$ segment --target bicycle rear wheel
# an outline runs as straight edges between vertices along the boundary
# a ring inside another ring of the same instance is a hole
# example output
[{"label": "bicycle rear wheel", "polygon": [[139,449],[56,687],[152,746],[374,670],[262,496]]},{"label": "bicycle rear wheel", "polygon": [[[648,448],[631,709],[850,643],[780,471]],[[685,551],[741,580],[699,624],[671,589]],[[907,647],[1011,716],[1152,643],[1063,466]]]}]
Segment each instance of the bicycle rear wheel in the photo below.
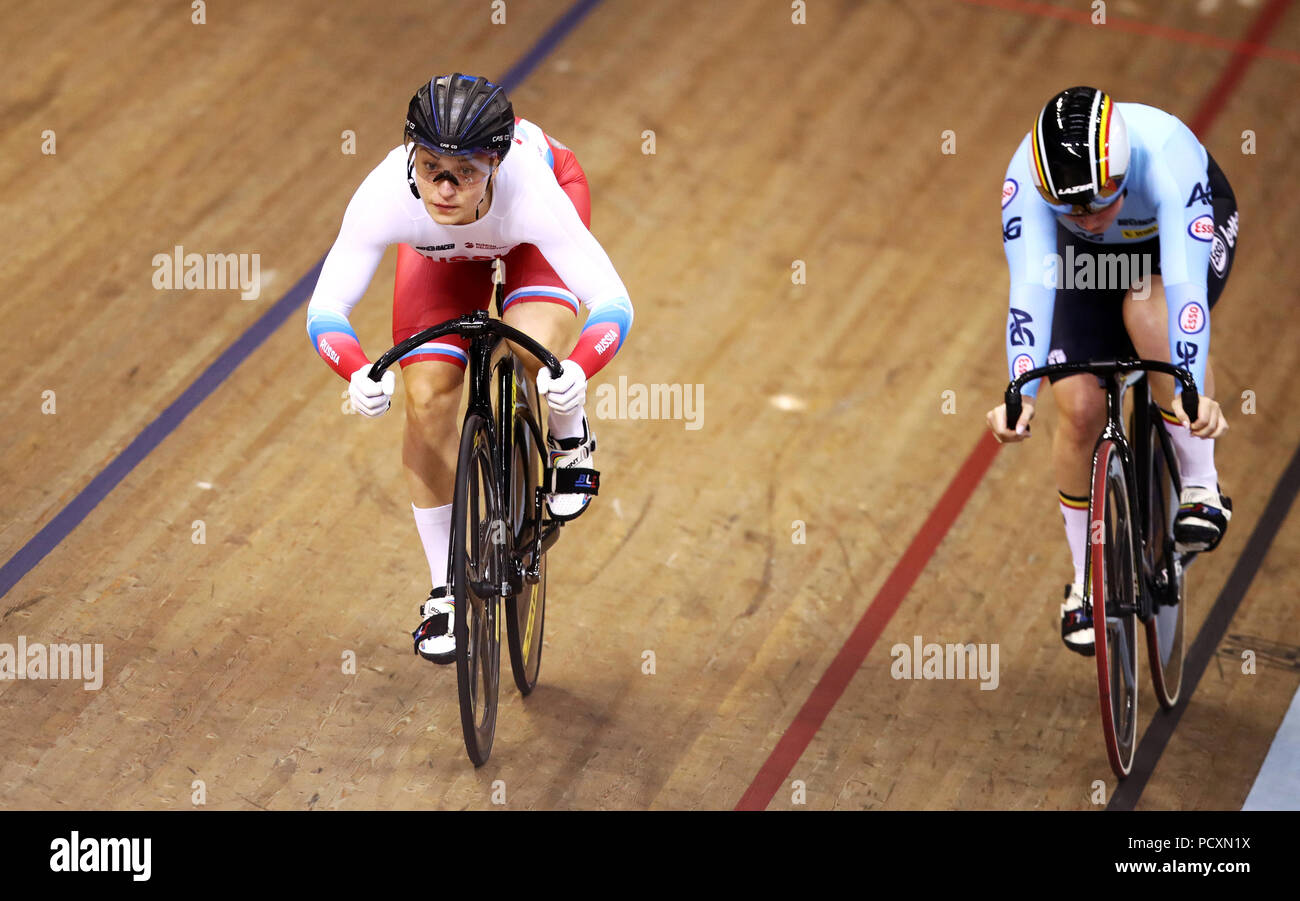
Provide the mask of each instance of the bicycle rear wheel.
[{"label": "bicycle rear wheel", "polygon": [[511,469],[510,511],[514,537],[514,547],[523,571],[519,590],[506,599],[507,642],[514,680],[522,695],[528,696],[537,685],[542,653],[547,581],[545,551],[540,551],[536,562],[537,579],[530,579],[529,572],[534,565],[532,545],[543,524],[543,511],[537,492],[544,471],[545,457],[526,419],[519,415],[515,419],[514,460]]},{"label": "bicycle rear wheel", "polygon": [[1145,624],[1149,662],[1156,696],[1163,709],[1172,709],[1180,698],[1184,659],[1185,599],[1183,569],[1176,559],[1172,529],[1178,506],[1178,493],[1158,430],[1163,428],[1157,412],[1149,429],[1148,518],[1146,540],[1146,572],[1150,580],[1153,597],[1153,614]]},{"label": "bicycle rear wheel", "polygon": [[452,514],[452,584],[454,597],[457,682],[463,734],[467,751],[476,767],[484,764],[490,755],[494,737],[499,691],[500,649],[499,593],[502,576],[503,519],[492,463],[492,424],[475,412],[466,416],[461,436]]},{"label": "bicycle rear wheel", "polygon": [[1137,575],[1135,562],[1134,525],[1124,462],[1119,445],[1109,438],[1100,443],[1094,457],[1092,495],[1089,528],[1090,549],[1088,582],[1093,618],[1101,716],[1108,758],[1115,773],[1122,778],[1130,772],[1136,743],[1138,686],[1137,677]]}]

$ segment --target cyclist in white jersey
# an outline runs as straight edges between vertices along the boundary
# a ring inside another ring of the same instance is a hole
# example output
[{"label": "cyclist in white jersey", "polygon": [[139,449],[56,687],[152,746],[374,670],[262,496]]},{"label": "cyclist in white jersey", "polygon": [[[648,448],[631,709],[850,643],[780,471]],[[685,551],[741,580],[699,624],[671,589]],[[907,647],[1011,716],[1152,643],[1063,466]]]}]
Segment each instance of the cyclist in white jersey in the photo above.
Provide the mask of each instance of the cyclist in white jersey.
[{"label": "cyclist in white jersey", "polygon": [[[351,407],[368,418],[386,412],[396,384],[392,369],[377,383],[368,378],[370,364],[347,317],[366,290],[387,247],[398,245],[393,321],[394,344],[433,325],[489,306],[494,260],[505,260],[506,278],[503,320],[557,353],[572,348],[556,379],[525,351],[519,354],[548,402],[550,466],[594,468],[595,440],[583,408],[587,382],[620,348],[634,316],[627,291],[603,249],[589,230],[590,197],[586,179],[572,151],[526,120],[517,119],[501,86],[461,74],[436,77],[417,91],[408,107],[404,139],[367,177],[352,197],[308,307],[308,333],[318,353],[348,383]],[[417,526],[434,586],[420,609],[421,624],[413,633],[416,653],[441,664],[454,661],[454,599],[448,595],[446,567],[450,532],[450,512],[458,441],[456,417],[467,360],[468,340],[452,335],[417,347],[400,360],[406,396],[403,460]],[[546,499],[551,515],[569,520],[587,509],[589,495],[556,493]],[[588,307],[588,321],[574,343],[573,333],[580,304]]]}]

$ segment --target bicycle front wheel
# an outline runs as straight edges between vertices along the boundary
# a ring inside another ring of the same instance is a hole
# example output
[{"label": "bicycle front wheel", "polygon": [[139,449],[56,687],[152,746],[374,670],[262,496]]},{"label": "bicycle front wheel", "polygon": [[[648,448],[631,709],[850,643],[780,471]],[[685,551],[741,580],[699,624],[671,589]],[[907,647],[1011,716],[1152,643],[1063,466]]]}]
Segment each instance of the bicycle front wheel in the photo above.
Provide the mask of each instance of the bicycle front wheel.
[{"label": "bicycle front wheel", "polygon": [[[520,416],[515,418],[514,459],[511,469],[510,509],[515,540],[514,547],[523,571],[519,590],[506,599],[507,640],[512,671],[516,685],[523,696],[529,695],[536,686],[539,676],[546,603],[546,553],[539,549],[534,561],[533,547],[543,526],[543,513],[537,490],[541,481],[545,464],[544,454],[525,418]],[[531,575],[535,567],[536,579]]]},{"label": "bicycle front wheel", "polygon": [[452,584],[455,606],[456,668],[462,728],[467,752],[476,767],[484,764],[490,756],[495,728],[499,691],[500,653],[499,592],[503,571],[504,521],[492,463],[492,426],[483,416],[471,412],[466,418],[461,436],[452,514]]},{"label": "bicycle front wheel", "polygon": [[1092,606],[1101,716],[1107,753],[1112,769],[1121,779],[1131,771],[1136,742],[1138,686],[1137,677],[1137,580],[1133,515],[1123,457],[1119,445],[1107,438],[1100,443],[1094,457],[1089,532],[1089,595]]},{"label": "bicycle front wheel", "polygon": [[1159,432],[1163,427],[1157,413],[1152,419],[1148,437],[1148,516],[1146,540],[1147,555],[1146,570],[1152,582],[1153,602],[1152,617],[1145,623],[1149,662],[1157,700],[1164,709],[1171,709],[1180,698],[1184,656],[1185,600],[1183,569],[1176,559],[1172,529],[1178,506],[1178,494]]}]

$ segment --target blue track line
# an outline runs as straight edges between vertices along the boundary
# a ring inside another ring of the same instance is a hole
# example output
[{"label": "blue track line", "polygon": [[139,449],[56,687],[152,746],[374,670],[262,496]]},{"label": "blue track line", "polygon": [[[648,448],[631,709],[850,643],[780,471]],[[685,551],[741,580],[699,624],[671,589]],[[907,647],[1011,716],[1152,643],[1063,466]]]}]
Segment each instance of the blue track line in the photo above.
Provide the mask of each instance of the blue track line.
[{"label": "blue track line", "polygon": [[[167,407],[68,504],[0,568],[0,597],[4,596],[68,536],[128,474],[169,435],[311,296],[324,261],[323,256],[290,290],[257,320],[173,402]],[[572,31],[601,0],[577,0],[538,40],[500,81],[509,93],[520,85],[544,58]]]}]

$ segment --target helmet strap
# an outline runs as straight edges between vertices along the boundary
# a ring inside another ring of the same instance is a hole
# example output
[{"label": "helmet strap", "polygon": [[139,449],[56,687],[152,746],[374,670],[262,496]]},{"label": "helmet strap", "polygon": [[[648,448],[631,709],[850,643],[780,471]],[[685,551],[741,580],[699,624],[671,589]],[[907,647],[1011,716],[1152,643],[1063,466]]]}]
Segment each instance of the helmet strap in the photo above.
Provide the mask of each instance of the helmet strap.
[{"label": "helmet strap", "polygon": [[414,146],[411,152],[408,156],[408,163],[406,171],[406,175],[409,188],[414,198],[418,200],[422,199],[418,191],[416,183],[413,174]]},{"label": "helmet strap", "polygon": [[488,198],[492,190],[492,180],[495,173],[495,168],[489,176],[483,196],[476,206],[475,221],[477,221],[480,217],[480,211],[483,200]]}]

